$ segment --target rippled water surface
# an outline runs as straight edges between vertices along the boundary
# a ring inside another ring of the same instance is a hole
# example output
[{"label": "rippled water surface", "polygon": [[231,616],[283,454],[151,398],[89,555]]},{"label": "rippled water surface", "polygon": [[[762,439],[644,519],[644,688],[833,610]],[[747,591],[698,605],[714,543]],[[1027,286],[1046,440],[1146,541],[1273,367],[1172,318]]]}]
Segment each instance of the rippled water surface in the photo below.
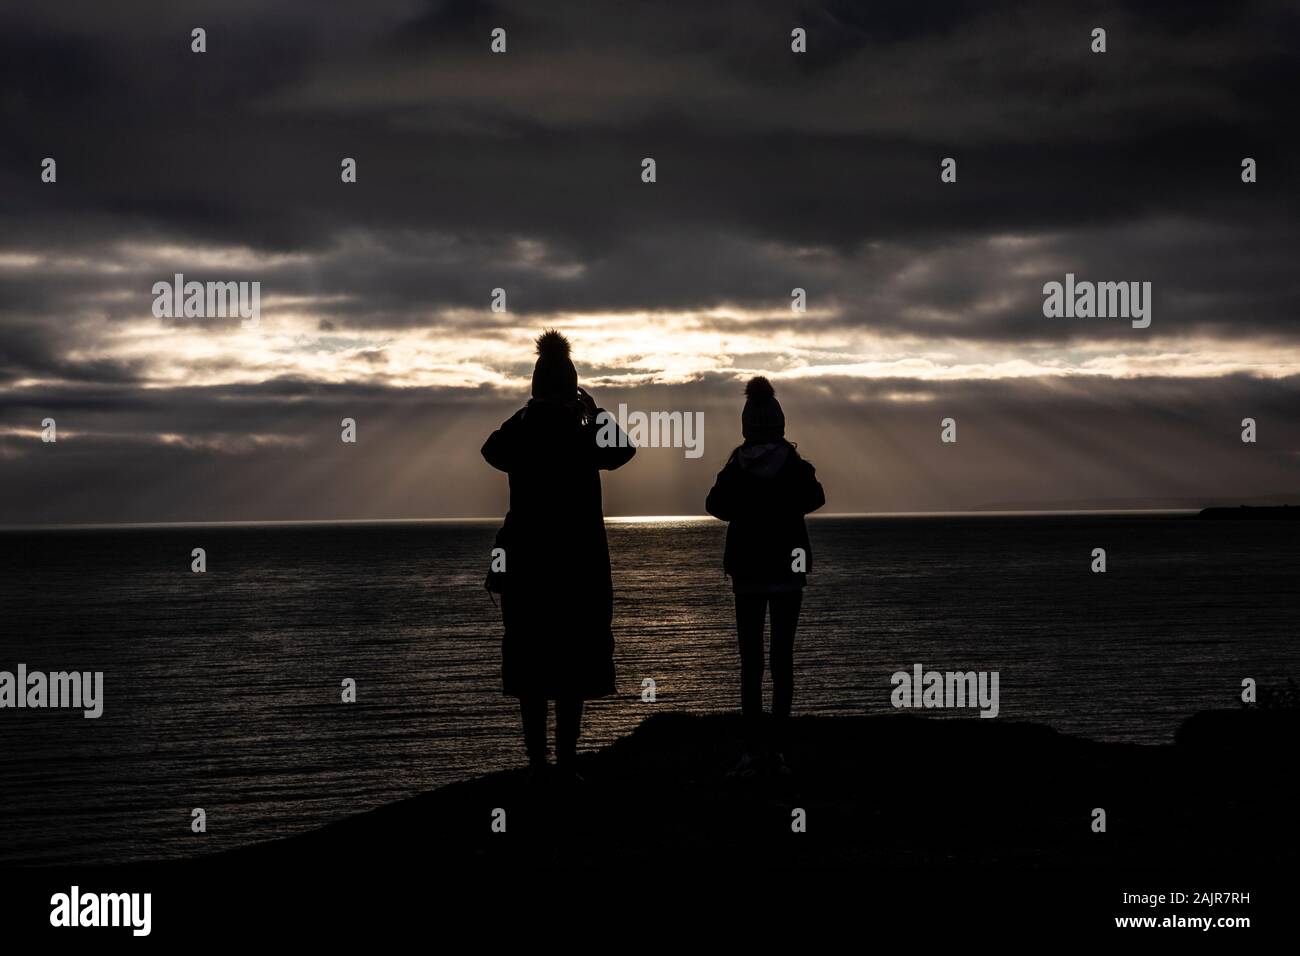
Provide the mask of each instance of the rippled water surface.
[{"label": "rippled water surface", "polygon": [[[191,855],[287,834],[521,760],[517,712],[499,689],[499,612],[481,586],[496,522],[217,526],[0,533],[0,669],[104,671],[104,716],[88,721],[77,711],[0,709],[0,862],[117,861]],[[1181,720],[1199,709],[1234,706],[1242,676],[1269,682],[1300,675],[1294,620],[1300,549],[1294,523],[1207,521],[1180,515],[816,518],[810,524],[816,560],[797,645],[797,713],[884,713],[890,709],[890,674],[921,662],[926,668],[1000,671],[1000,720],[1032,720],[1097,739],[1167,743]],[[711,519],[609,522],[616,591],[616,637],[621,696],[588,705],[582,746],[593,749],[626,732],[655,708],[707,711],[735,708],[738,699],[731,594],[719,567],[724,527]],[[208,834],[189,832],[193,807],[207,810]],[[190,573],[190,551],[206,548],[208,573]],[[1107,550],[1108,573],[1089,572],[1094,547]],[[343,678],[356,680],[358,703],[339,703]],[[657,703],[641,702],[641,681],[655,679]]]}]

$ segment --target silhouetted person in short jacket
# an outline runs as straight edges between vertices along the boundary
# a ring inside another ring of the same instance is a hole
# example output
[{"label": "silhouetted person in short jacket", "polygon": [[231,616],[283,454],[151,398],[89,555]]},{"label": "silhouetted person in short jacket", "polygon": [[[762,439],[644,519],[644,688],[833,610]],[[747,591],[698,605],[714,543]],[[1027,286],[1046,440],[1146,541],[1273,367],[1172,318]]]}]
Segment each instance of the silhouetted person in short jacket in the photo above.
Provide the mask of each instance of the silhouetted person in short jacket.
[{"label": "silhouetted person in short jacket", "polygon": [[488,438],[481,452],[491,466],[509,474],[510,505],[496,544],[505,550],[504,584],[501,588],[504,629],[502,668],[504,694],[519,698],[527,753],[531,768],[539,774],[547,768],[547,700],[555,700],[557,767],[571,775],[584,701],[615,693],[612,623],[612,577],[602,510],[600,469],[618,469],[636,453],[620,432],[622,448],[597,445],[599,410],[589,395],[579,388],[567,338],[551,330],[538,338],[531,400]]},{"label": "silhouetted person in short jacket", "polygon": [[723,569],[731,576],[735,600],[741,667],[741,700],[746,732],[746,750],[733,773],[745,777],[756,772],[762,746],[762,683],[764,667],[763,631],[767,609],[771,609],[772,738],[767,742],[772,769],[788,774],[783,755],[785,727],[790,715],[793,693],[793,646],[812,554],[804,516],[824,505],[825,497],[812,465],[799,456],[794,445],[784,439],[785,419],[768,379],[756,376],[746,385],[742,424],[744,443],[734,450],[707,497],[706,511],[728,523]]}]

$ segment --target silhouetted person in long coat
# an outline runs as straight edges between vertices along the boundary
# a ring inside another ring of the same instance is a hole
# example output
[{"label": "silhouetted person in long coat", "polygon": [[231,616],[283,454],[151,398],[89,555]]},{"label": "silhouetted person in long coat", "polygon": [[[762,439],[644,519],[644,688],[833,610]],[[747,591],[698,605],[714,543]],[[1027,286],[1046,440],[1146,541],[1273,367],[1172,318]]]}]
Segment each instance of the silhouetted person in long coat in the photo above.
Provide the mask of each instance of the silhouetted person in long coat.
[{"label": "silhouetted person in long coat", "polygon": [[[783,754],[785,730],[792,706],[794,640],[812,554],[804,516],[825,504],[825,496],[814,469],[784,437],[785,417],[769,380],[756,376],[746,385],[742,422],[743,443],[733,451],[708,495],[705,510],[728,524],[723,569],[732,577],[740,654],[742,711],[746,730],[746,749],[733,773],[741,777],[755,774],[765,745],[772,770],[788,774]],[[763,636],[766,613],[771,608],[772,736],[765,741],[761,733],[764,660]]]},{"label": "silhouetted person in long coat", "polygon": [[584,701],[615,693],[612,623],[612,578],[603,516],[600,471],[619,468],[636,453],[623,432],[613,429],[620,441],[601,448],[597,418],[603,412],[578,384],[567,338],[552,330],[539,337],[531,400],[489,437],[481,451],[488,464],[509,474],[510,507],[496,544],[505,550],[502,669],[504,694],[519,698],[529,766],[538,774],[547,769],[547,700],[555,700],[557,769],[571,776]]}]

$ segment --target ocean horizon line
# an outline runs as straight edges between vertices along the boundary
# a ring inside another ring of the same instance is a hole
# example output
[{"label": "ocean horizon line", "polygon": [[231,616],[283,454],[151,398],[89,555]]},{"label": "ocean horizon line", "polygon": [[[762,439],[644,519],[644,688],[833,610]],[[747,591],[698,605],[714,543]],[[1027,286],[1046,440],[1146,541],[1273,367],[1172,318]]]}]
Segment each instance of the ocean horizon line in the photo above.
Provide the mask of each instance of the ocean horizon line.
[{"label": "ocean horizon line", "polygon": [[[441,516],[437,517],[221,520],[202,520],[147,522],[51,523],[0,524],[0,533],[7,532],[150,529],[204,527],[248,527],[366,525],[476,524],[501,522],[504,515],[490,516]],[[850,518],[887,519],[892,518],[999,517],[1042,517],[1084,515],[1191,515],[1203,510],[1196,508],[1099,508],[1095,509],[986,509],[935,511],[843,512],[808,515],[808,521],[821,521]],[[672,515],[605,515],[605,522],[615,524],[642,524],[716,521],[712,516],[705,514]]]}]

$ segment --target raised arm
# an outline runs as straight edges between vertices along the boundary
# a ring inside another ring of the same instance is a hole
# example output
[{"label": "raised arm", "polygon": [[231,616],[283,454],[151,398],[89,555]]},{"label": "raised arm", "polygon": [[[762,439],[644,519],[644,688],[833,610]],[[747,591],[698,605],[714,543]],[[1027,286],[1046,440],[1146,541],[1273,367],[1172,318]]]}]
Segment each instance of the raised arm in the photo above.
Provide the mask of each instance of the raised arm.
[{"label": "raised arm", "polygon": [[514,465],[516,443],[514,439],[515,424],[522,412],[513,416],[489,436],[481,450],[483,457],[495,469],[505,472],[511,471]]},{"label": "raised arm", "polygon": [[628,462],[634,457],[636,450],[625,432],[620,428],[612,415],[603,409],[596,408],[594,413],[589,415],[587,423],[584,427],[589,430],[597,468],[604,470],[615,470]]}]

